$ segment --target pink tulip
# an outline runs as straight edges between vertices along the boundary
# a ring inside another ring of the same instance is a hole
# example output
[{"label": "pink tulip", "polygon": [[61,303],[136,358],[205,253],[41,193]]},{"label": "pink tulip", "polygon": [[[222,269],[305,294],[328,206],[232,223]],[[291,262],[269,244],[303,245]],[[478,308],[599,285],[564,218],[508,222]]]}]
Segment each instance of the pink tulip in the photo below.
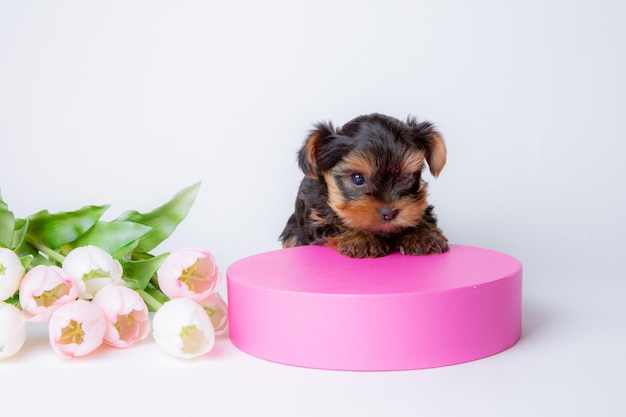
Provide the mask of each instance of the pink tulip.
[{"label": "pink tulip", "polygon": [[106,330],[107,324],[104,314],[98,306],[89,301],[79,299],[57,308],[50,318],[48,325],[50,343],[54,351],[63,357],[70,358],[80,357],[92,352],[102,345]]},{"label": "pink tulip", "polygon": [[104,314],[107,321],[107,328],[104,338],[104,342],[114,347],[123,348],[127,347],[138,341],[145,339],[148,335],[150,331],[150,325],[148,309],[144,301],[137,292],[125,286],[110,284],[101,288],[96,294],[92,302],[100,307]]},{"label": "pink tulip", "polygon": [[26,273],[21,282],[19,289],[19,300],[27,320],[33,322],[43,322],[48,321],[53,312],[61,306],[75,300],[78,296],[78,289],[73,280],[69,277],[65,271],[56,266],[39,265],[34,267]]},{"label": "pink tulip", "polygon": [[218,336],[224,334],[228,327],[228,309],[226,303],[218,293],[213,293],[198,302],[208,315],[215,330],[215,335]]},{"label": "pink tulip", "polygon": [[170,298],[189,298],[196,301],[204,298],[215,291],[220,282],[220,274],[212,254],[206,250],[194,248],[184,248],[172,252],[164,261],[157,272],[158,283],[163,293]]}]

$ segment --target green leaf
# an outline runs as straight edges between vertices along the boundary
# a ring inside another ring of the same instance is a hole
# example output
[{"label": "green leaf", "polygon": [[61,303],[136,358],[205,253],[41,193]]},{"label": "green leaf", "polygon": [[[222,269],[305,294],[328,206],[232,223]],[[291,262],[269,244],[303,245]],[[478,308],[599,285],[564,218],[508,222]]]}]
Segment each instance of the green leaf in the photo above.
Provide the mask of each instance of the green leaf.
[{"label": "green leaf", "polygon": [[[25,243],[29,222],[28,220],[21,219],[17,219],[15,225],[12,247],[16,253],[20,252],[24,249]],[[35,252],[35,248],[28,248],[25,252]]]},{"label": "green leaf", "polygon": [[123,269],[123,278],[131,289],[138,290],[144,290],[163,262],[170,253],[163,253],[163,254],[143,260],[124,260],[120,261]]},{"label": "green leaf", "polygon": [[59,264],[45,256],[44,256],[40,253],[36,253],[33,257],[31,263],[30,261],[29,268],[31,269],[36,266],[39,265],[49,265],[47,266],[53,265],[60,266]]},{"label": "green leaf", "polygon": [[25,270],[28,271],[31,267],[31,265],[34,260],[35,256],[33,255],[28,255],[26,256],[22,256],[20,257],[20,261]]},{"label": "green leaf", "polygon": [[112,257],[118,260],[132,259],[131,254],[132,256],[132,253],[136,248],[139,242],[138,239],[131,242],[124,246],[119,248],[115,251],[111,253]]},{"label": "green leaf", "polygon": [[14,252],[21,258],[24,268],[28,270],[37,265],[54,265],[61,266],[58,257],[50,257],[51,253],[58,252],[48,248],[45,249],[46,255],[44,256],[37,247],[40,243],[32,242],[30,243],[26,241],[26,237],[30,220],[17,219],[13,242]]},{"label": "green leaf", "polygon": [[146,303],[150,312],[154,312],[158,310],[163,304],[170,300],[169,297],[165,296],[157,287],[150,282],[144,290],[138,290],[138,292],[142,297]]},{"label": "green leaf", "polygon": [[136,251],[148,253],[168,237],[182,221],[187,215],[197,195],[201,183],[199,182],[180,191],[169,201],[163,205],[145,214],[138,213],[137,211],[129,211],[122,214],[117,220],[130,221],[146,225],[153,228],[140,238]]},{"label": "green leaf", "polygon": [[18,219],[16,222],[16,226],[14,236],[13,244],[14,252],[22,259],[26,258],[30,258],[30,261],[28,262],[28,266],[22,262],[24,268],[28,270],[32,263],[34,258],[40,255],[37,249],[28,244],[27,244],[25,240],[29,222],[23,219]]},{"label": "green leaf", "polygon": [[98,221],[95,225],[69,245],[73,248],[89,245],[93,245],[98,247],[111,254],[132,243],[151,230],[151,227],[141,224],[129,221],[114,221],[108,222],[102,221]]},{"label": "green leaf", "polygon": [[10,304],[21,309],[21,306],[19,302],[19,291],[16,292],[16,293],[9,298],[3,301],[6,302],[4,303]]},{"label": "green leaf", "polygon": [[52,249],[56,249],[64,245],[74,241],[94,226],[94,225],[109,207],[109,205],[104,205],[100,206],[86,206],[78,210],[70,212],[62,212],[51,214],[45,209],[28,217],[29,225],[26,236],[27,240],[40,243]]},{"label": "green leaf", "polygon": [[15,228],[15,219],[13,213],[8,209],[8,205],[3,201],[2,196],[0,190],[0,247],[12,248],[14,228]]}]

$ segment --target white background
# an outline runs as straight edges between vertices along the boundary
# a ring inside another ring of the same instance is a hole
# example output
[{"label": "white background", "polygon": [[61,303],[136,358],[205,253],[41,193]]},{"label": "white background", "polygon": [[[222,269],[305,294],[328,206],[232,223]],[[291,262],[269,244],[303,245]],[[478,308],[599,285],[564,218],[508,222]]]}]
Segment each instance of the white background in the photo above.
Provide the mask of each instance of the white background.
[{"label": "white background", "polygon": [[132,209],[147,211],[168,200],[181,188],[202,180],[202,187],[188,217],[159,250],[198,245],[213,251],[222,271],[239,258],[279,248],[278,236],[291,210],[300,176],[294,155],[313,122],[330,120],[339,125],[362,113],[381,112],[403,119],[410,114],[436,123],[448,143],[448,164],[439,179],[430,179],[430,199],[451,242],[495,249],[517,257],[524,265],[523,339],[510,350],[483,360],[449,367],[417,371],[373,373],[319,371],[269,363],[240,352],[225,338],[205,357],[187,363],[167,357],[150,340],[125,351],[105,350],[80,360],[66,362],[51,351],[41,328],[33,326],[25,348],[14,358],[0,362],[0,408],[2,414],[47,415],[202,415],[523,416],[617,416],[626,414],[626,275],[624,271],[626,114],[626,5],[618,0],[570,1],[228,1],[6,1],[0,1],[0,186],[3,197],[18,218],[45,208],[52,212],[73,210],[88,204],[112,204],[104,218]]}]

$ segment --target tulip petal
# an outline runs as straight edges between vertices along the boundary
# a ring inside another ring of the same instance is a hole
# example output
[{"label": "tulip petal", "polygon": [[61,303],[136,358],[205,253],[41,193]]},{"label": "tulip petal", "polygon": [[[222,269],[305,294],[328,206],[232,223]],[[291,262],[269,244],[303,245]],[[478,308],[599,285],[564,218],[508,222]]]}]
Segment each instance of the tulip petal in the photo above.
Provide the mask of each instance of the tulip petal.
[{"label": "tulip petal", "polygon": [[213,256],[210,252],[197,248],[183,248],[172,252],[169,256],[163,263],[157,272],[157,278],[160,288],[164,294],[171,298],[188,298],[198,301],[204,298],[215,291],[220,283],[221,277]]},{"label": "tulip petal", "polygon": [[0,247],[0,301],[3,301],[11,297],[17,290],[25,271],[23,266],[18,256],[10,249]]},{"label": "tulip petal", "polygon": [[95,296],[92,302],[100,307],[104,314],[107,321],[107,329],[104,338],[104,342],[112,346],[120,348],[127,347],[147,337],[150,331],[150,324],[147,306],[139,294],[135,291],[127,287],[119,285],[109,285],[102,288]]},{"label": "tulip petal", "polygon": [[13,356],[21,349],[25,342],[26,338],[26,321],[21,311],[16,307],[6,303],[0,302],[0,360]]},{"label": "tulip petal", "polygon": [[215,341],[215,332],[208,316],[199,304],[187,298],[177,298],[167,302],[156,312],[153,318],[153,336],[158,345],[165,351],[171,355],[179,358],[188,359],[197,357],[208,352],[213,348]]},{"label": "tulip petal", "polygon": [[198,302],[205,310],[209,317],[215,330],[216,337],[223,334],[228,330],[229,317],[227,304],[220,295],[219,293],[213,293]]},{"label": "tulip petal", "polygon": [[98,247],[90,245],[72,249],[63,262],[63,268],[67,273],[81,289],[80,298],[91,299],[102,287],[108,284],[119,284],[123,283],[122,276],[122,267],[118,260],[113,259],[111,255]]},{"label": "tulip petal", "polygon": [[103,342],[106,329],[106,320],[101,308],[91,302],[80,299],[64,305],[55,310],[50,319],[48,324],[49,328],[49,338],[50,344],[54,351],[63,357],[72,358],[86,355],[97,349]]},{"label": "tulip petal", "polygon": [[48,321],[53,312],[61,306],[75,300],[78,296],[79,290],[73,280],[69,277],[65,271],[58,267],[45,265],[37,265],[28,271],[24,276],[20,284],[19,291],[19,298],[20,304],[24,310],[24,314],[28,321],[37,322],[43,322]]}]

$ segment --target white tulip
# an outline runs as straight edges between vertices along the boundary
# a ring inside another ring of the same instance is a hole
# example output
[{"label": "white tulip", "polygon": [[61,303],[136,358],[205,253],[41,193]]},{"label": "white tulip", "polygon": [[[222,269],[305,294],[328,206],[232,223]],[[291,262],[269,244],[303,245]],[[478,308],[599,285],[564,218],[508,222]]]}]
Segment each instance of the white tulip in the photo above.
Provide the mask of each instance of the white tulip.
[{"label": "white tulip", "polygon": [[15,355],[21,349],[25,342],[26,338],[26,321],[21,311],[16,307],[8,303],[0,302],[0,360]]},{"label": "white tulip", "polygon": [[79,298],[91,299],[97,292],[101,288],[109,284],[124,284],[122,277],[122,268],[121,264],[105,251],[93,245],[74,248],[66,257],[62,265],[63,270],[70,276],[78,286],[80,291]]},{"label": "white tulip", "polygon": [[215,341],[215,331],[209,317],[201,305],[191,299],[183,298],[177,298],[166,302],[155,313],[153,319],[153,336],[158,345],[168,353],[178,358],[189,359],[199,356],[208,352],[213,348]]},{"label": "white tulip", "polygon": [[0,302],[12,297],[19,287],[20,281],[25,272],[24,268],[19,258],[12,250],[5,248],[0,248]]}]

